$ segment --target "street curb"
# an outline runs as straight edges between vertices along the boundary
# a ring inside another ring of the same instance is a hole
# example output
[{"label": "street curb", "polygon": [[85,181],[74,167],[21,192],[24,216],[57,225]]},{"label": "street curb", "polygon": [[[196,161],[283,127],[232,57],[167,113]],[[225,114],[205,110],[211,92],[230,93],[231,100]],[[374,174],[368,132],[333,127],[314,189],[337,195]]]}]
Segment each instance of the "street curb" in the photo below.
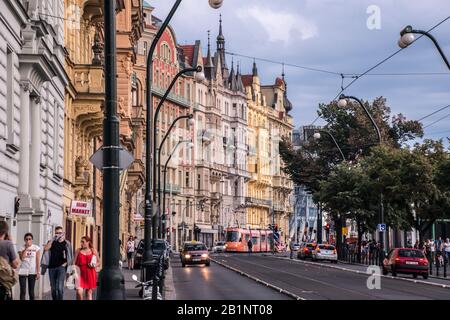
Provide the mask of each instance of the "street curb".
[{"label": "street curb", "polygon": [[[288,257],[283,257],[271,256],[274,258],[278,259],[287,260],[293,262],[319,266],[335,269],[360,274],[366,274],[368,273],[362,271],[350,269],[342,267],[334,266],[317,262],[312,262],[293,259],[287,258]],[[381,277],[393,279],[405,281],[416,283],[420,283],[424,284],[431,285],[448,289],[450,289],[450,285],[448,285],[433,283],[421,280],[410,279],[398,277],[395,277],[387,275],[382,275],[381,273]]]},{"label": "street curb", "polygon": [[223,267],[233,271],[240,274],[241,275],[253,280],[266,286],[278,292],[286,295],[297,300],[308,300],[297,295],[286,290],[271,284],[251,275],[240,270],[223,263],[216,260],[212,258],[210,258],[210,260]]},{"label": "street curb", "polygon": [[171,267],[172,262],[170,258],[169,267],[166,271],[164,286],[165,296],[165,300],[177,300],[176,297],[176,292],[173,281],[173,271],[172,266]]}]

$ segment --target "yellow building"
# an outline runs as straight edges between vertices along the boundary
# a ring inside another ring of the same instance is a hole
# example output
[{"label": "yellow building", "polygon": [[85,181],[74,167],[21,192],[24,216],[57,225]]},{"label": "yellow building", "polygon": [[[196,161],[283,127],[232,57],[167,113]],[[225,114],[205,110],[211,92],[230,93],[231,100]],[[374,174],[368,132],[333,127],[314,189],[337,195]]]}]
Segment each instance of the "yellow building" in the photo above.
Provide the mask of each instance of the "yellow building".
[{"label": "yellow building", "polygon": [[[88,158],[102,145],[104,92],[103,49],[103,5],[101,1],[91,0],[65,0],[65,25],[66,71],[69,76],[70,82],[66,89],[64,123],[64,193],[63,200],[66,237],[77,247],[82,236],[87,235],[92,238],[97,249],[101,251],[102,219],[102,180],[100,171],[94,169]],[[118,111],[120,118],[120,134],[121,142],[135,157],[135,161],[130,168],[122,173],[120,182],[121,204],[120,234],[122,243],[129,234],[133,234],[133,214],[136,210],[135,194],[143,183],[142,146],[143,142],[142,127],[139,117],[142,112],[135,109],[143,106],[134,106],[132,96],[133,67],[136,60],[134,47],[142,33],[143,14],[141,8],[141,0],[117,0],[117,39]],[[80,217],[69,214],[72,200],[83,201],[92,204],[92,217]]]},{"label": "yellow building", "polygon": [[282,171],[282,165],[278,150],[278,144],[282,136],[291,137],[293,126],[293,119],[288,113],[293,107],[287,98],[285,78],[277,78],[274,85],[261,85],[256,64],[254,62],[252,75],[245,75],[241,78],[246,88],[248,108],[248,128],[247,133],[248,155],[247,161],[250,174],[250,179],[247,185],[246,205],[247,209],[247,227],[254,228],[267,228],[269,224],[276,224],[281,232],[281,239],[285,242],[289,227],[289,215],[293,213],[289,201],[289,196],[293,189],[292,183]]}]

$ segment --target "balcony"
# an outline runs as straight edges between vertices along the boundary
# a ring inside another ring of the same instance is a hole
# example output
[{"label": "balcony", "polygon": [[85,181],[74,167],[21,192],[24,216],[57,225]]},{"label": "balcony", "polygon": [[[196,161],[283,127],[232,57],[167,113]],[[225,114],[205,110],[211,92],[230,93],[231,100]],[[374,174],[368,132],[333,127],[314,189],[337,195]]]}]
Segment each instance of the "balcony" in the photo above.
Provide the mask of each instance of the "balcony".
[{"label": "balcony", "polygon": [[[167,100],[180,105],[186,108],[189,108],[192,104],[192,103],[182,96],[176,94],[172,92],[170,92],[167,97]],[[153,85],[152,89],[152,93],[160,97],[161,98],[163,97],[167,89],[165,88],[161,88],[155,85]]]},{"label": "balcony", "polygon": [[104,86],[104,77],[103,66],[91,65],[75,65],[73,70],[74,76],[74,85],[77,92],[83,94],[97,94],[103,96],[105,91]]},{"label": "balcony", "polygon": [[181,189],[179,185],[175,184],[166,183],[166,185],[164,191],[165,193],[169,193],[172,192],[174,194],[179,194],[181,191]]},{"label": "balcony", "polygon": [[278,175],[272,177],[272,183],[274,188],[293,189],[292,181],[287,177]]},{"label": "balcony", "polygon": [[286,208],[285,207],[284,203],[277,201],[275,201],[274,204],[273,209],[274,207],[274,211],[279,211],[284,212]]},{"label": "balcony", "polygon": [[246,205],[249,206],[256,206],[271,207],[272,205],[272,201],[270,200],[261,199],[252,197],[246,197],[245,200]]}]

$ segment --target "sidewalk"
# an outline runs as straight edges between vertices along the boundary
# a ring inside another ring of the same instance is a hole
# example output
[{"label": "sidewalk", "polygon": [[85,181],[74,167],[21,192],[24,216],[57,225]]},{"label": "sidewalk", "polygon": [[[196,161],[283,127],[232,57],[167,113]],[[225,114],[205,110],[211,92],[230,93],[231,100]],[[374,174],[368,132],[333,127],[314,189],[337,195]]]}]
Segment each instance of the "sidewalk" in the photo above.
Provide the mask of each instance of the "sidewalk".
[{"label": "sidewalk", "polygon": [[[140,278],[140,270],[129,270],[125,268],[122,271],[124,275],[126,295],[126,300],[141,300],[138,294],[139,289],[135,287],[137,283],[131,279],[132,274],[136,274]],[[65,288],[64,291],[64,300],[76,300],[76,291]],[[51,300],[51,292],[48,292],[44,295],[42,300]],[[94,299],[96,299],[97,290],[94,290]]]}]

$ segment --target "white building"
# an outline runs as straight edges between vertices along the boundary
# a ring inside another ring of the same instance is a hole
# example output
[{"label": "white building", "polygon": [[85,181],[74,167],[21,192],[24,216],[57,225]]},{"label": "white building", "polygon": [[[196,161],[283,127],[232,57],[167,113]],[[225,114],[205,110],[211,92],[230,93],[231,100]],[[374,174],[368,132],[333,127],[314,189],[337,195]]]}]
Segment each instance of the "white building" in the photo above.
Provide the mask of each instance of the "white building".
[{"label": "white building", "polygon": [[64,0],[47,1],[43,0],[9,0],[0,2],[0,199],[0,217],[9,223],[13,239],[17,247],[21,246],[25,232],[33,232],[35,244],[42,245],[49,239],[55,226],[62,224],[63,152],[64,87],[68,83],[64,65],[64,20],[53,16],[64,17]]}]

